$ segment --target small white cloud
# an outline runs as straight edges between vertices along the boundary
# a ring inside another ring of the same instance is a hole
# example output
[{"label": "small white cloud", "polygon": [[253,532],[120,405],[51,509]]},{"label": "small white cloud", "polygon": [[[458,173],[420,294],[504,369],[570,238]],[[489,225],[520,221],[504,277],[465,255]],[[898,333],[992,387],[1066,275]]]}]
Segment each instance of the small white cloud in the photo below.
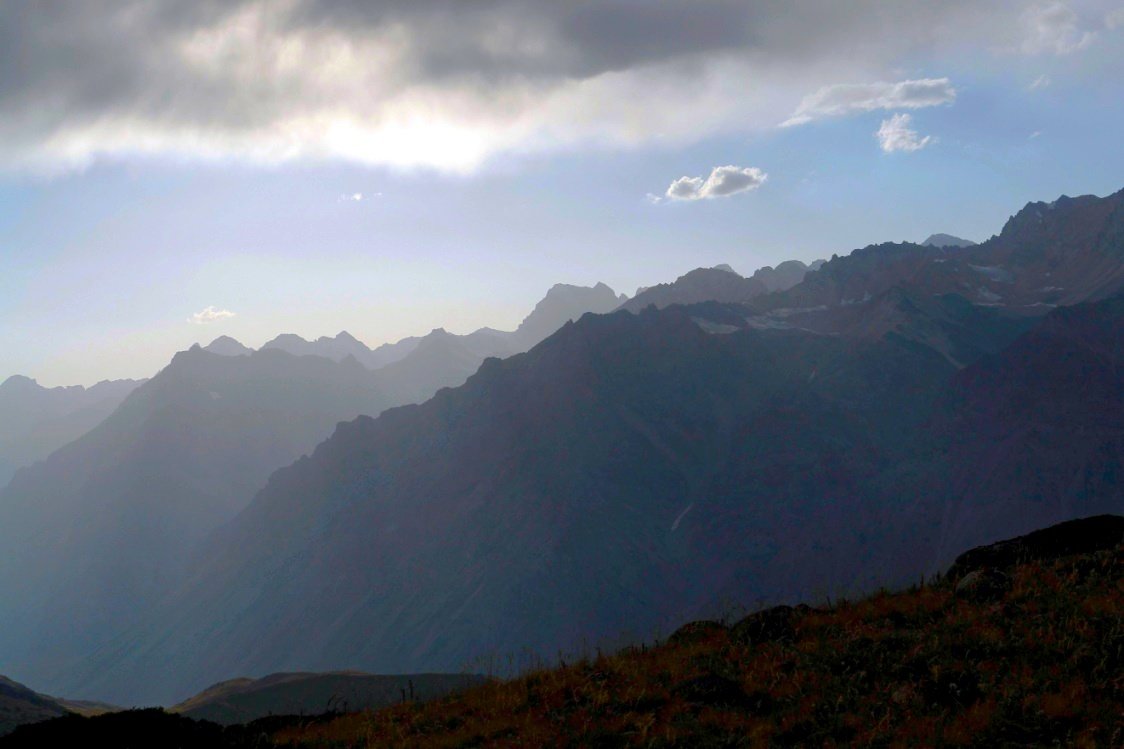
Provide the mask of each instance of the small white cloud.
[{"label": "small white cloud", "polygon": [[889,153],[900,151],[911,152],[919,150],[933,141],[930,136],[921,137],[918,132],[911,128],[912,120],[911,114],[899,113],[886,120],[883,120],[879,129],[875,134],[883,151]]},{"label": "small white cloud", "polygon": [[1036,130],[1029,134],[1028,139],[1036,139],[1042,134],[1040,130]]},{"label": "small white cloud", "polygon": [[665,194],[667,199],[686,201],[724,197],[759,188],[767,179],[768,175],[757,167],[741,167],[728,165],[714,167],[707,178],[684,176],[672,182]]},{"label": "small white cloud", "polygon": [[837,84],[824,87],[804,98],[791,117],[781,123],[780,127],[790,127],[805,124],[819,118],[840,116],[883,109],[914,109],[949,104],[955,100],[957,93],[948,78],[900,81],[896,83],[878,82],[867,84]]},{"label": "small white cloud", "polygon": [[224,309],[219,309],[213,306],[208,306],[202,310],[193,314],[188,321],[194,324],[209,324],[221,320],[231,318],[236,316],[234,312]]},{"label": "small white cloud", "polygon": [[1086,48],[1095,40],[1097,33],[1080,28],[1078,15],[1067,5],[1060,1],[1032,7],[1024,12],[1021,18],[1023,30],[1022,53],[1030,55],[1052,53],[1056,55],[1066,55]]},{"label": "small white cloud", "polygon": [[360,192],[353,193],[342,194],[337,198],[337,202],[351,202],[358,203],[363,201],[365,196]]},{"label": "small white cloud", "polygon": [[646,201],[653,205],[657,205],[663,201],[663,197],[659,195],[652,193],[647,193],[645,197]]},{"label": "small white cloud", "polygon": [[1052,82],[1049,76],[1043,74],[1034,80],[1028,87],[1029,90],[1036,90],[1048,87]]}]

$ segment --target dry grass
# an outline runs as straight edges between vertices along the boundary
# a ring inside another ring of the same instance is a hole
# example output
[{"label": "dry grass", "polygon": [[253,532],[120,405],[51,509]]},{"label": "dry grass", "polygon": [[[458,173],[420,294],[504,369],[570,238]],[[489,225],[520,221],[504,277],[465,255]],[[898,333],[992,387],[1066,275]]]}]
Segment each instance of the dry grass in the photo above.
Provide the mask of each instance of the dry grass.
[{"label": "dry grass", "polygon": [[723,628],[710,629],[693,641],[632,649],[479,687],[456,697],[340,717],[322,724],[288,728],[273,736],[278,743],[296,747],[557,747],[974,746],[1124,746],[1124,548],[1115,551],[1020,567],[1012,571],[1012,589],[996,601],[970,601],[954,595],[951,585],[939,584],[797,614],[791,638],[777,642],[739,643]]}]

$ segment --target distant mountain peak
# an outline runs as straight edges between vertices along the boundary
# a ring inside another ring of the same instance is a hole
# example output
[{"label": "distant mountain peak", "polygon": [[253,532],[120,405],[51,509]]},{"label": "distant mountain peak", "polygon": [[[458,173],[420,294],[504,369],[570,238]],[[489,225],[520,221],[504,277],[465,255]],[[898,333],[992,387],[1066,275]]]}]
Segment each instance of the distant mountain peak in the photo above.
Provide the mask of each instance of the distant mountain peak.
[{"label": "distant mountain peak", "polygon": [[528,349],[555,332],[567,322],[578,318],[588,312],[602,314],[614,310],[627,299],[627,295],[619,295],[605,283],[599,281],[594,287],[588,287],[561,283],[555,284],[522,322],[516,331],[515,336],[521,348]]},{"label": "distant mountain peak", "polygon": [[922,246],[939,247],[954,247],[958,248],[976,246],[976,242],[949,234],[941,233],[934,233],[920,243]]},{"label": "distant mountain peak", "polygon": [[203,349],[211,353],[226,356],[234,356],[247,355],[253,353],[253,349],[249,348],[230,336],[222,335],[215,339]]},{"label": "distant mountain peak", "polygon": [[22,375],[17,374],[9,377],[0,384],[0,389],[17,390],[36,388],[40,387],[35,379]]},{"label": "distant mountain peak", "polygon": [[724,271],[738,275],[736,271],[728,264],[723,263],[713,266],[713,270],[719,270]]}]

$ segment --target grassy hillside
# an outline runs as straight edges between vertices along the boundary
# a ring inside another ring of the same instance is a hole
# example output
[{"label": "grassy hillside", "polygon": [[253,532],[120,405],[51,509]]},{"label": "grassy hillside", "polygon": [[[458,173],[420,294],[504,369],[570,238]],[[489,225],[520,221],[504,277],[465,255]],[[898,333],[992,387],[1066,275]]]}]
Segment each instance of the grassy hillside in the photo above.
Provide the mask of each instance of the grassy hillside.
[{"label": "grassy hillside", "polygon": [[23,728],[0,740],[0,749],[83,743],[129,746],[343,748],[348,747],[533,747],[980,746],[1124,746],[1124,518],[1103,516],[1069,523],[962,554],[943,581],[817,609],[780,607],[756,613],[732,624],[697,622],[683,626],[665,642],[560,665],[505,682],[490,682],[446,698],[345,715],[262,719],[245,726],[226,727],[158,711],[136,711],[89,718],[70,716]]},{"label": "grassy hillside", "polygon": [[306,747],[633,746],[653,747],[833,745],[926,746],[1124,746],[1124,544],[1112,549],[1020,564],[999,572],[997,563],[976,574],[969,570],[938,583],[821,609],[775,610],[728,626],[699,623],[682,628],[664,644],[558,666],[510,682],[489,684],[449,699],[339,717],[329,722],[285,728],[273,737],[282,745]]},{"label": "grassy hillside", "polygon": [[0,737],[10,732],[20,725],[48,719],[66,714],[68,709],[55,700],[35,692],[23,685],[0,675]]},{"label": "grassy hillside", "polygon": [[391,705],[407,698],[421,700],[436,698],[484,682],[484,677],[465,674],[376,675],[353,672],[331,672],[327,673],[278,673],[259,679],[236,679],[217,684],[171,709],[188,717],[228,725],[246,723],[271,715],[317,715],[325,712],[370,709]]}]

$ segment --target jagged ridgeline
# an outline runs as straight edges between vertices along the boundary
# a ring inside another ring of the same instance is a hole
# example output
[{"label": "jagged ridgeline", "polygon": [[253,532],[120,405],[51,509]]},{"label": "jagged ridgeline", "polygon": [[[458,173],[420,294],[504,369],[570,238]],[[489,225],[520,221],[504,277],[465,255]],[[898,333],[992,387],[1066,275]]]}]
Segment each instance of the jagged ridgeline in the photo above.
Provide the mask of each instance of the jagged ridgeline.
[{"label": "jagged ridgeline", "polygon": [[173,588],[115,640],[77,660],[64,673],[62,689],[123,701],[179,699],[216,681],[243,673],[360,668],[371,672],[456,671],[477,659],[526,649],[539,654],[634,642],[728,607],[810,600],[909,582],[937,570],[962,548],[1065,519],[1121,509],[1122,406],[1124,193],[1029,204],[995,237],[974,246],[877,245],[831,259],[790,288],[749,299],[583,316],[522,355],[488,360],[464,385],[417,404],[346,422],[310,455],[275,473],[253,501],[215,536],[185,582]]}]

